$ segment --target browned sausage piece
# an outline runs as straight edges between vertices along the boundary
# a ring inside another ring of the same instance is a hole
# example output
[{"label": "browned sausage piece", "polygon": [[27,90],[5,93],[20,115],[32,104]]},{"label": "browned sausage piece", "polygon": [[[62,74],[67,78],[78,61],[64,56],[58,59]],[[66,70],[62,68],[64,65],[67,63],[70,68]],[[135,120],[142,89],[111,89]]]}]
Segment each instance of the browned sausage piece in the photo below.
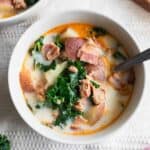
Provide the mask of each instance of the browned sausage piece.
[{"label": "browned sausage piece", "polygon": [[80,94],[82,98],[88,98],[91,94],[91,84],[89,80],[88,79],[85,79],[81,80],[80,90]]},{"label": "browned sausage piece", "polygon": [[24,0],[12,0],[12,5],[13,3],[14,8],[19,9],[23,9],[27,8],[27,6]]}]

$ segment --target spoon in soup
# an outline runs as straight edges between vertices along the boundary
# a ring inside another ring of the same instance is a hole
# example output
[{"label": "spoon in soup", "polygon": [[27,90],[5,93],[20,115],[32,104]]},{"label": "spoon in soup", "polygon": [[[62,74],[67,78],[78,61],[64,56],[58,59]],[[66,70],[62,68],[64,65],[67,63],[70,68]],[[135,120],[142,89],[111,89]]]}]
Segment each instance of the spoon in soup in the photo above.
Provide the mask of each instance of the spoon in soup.
[{"label": "spoon in soup", "polygon": [[122,63],[118,65],[114,68],[114,71],[117,71],[115,72],[120,71],[124,71],[129,69],[134,66],[143,62],[150,59],[150,48],[148,48],[148,49],[130,58],[126,60]]}]

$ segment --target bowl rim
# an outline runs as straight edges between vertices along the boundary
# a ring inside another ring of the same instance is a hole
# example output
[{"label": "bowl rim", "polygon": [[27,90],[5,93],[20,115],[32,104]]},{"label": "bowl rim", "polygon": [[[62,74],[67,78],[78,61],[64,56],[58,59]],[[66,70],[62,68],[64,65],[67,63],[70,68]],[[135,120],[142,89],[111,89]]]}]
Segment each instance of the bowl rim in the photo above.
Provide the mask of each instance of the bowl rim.
[{"label": "bowl rim", "polygon": [[42,2],[45,2],[43,0],[39,0],[38,2],[33,5],[22,12],[10,17],[6,18],[4,18],[0,19],[0,24],[3,23],[8,23],[13,22],[24,19],[26,17],[31,14],[31,15],[41,6]]},{"label": "bowl rim", "polygon": [[[46,136],[43,132],[39,131],[39,130],[38,126],[37,128],[25,119],[25,115],[24,117],[22,113],[18,108],[18,107],[13,98],[14,97],[12,92],[11,85],[11,69],[12,59],[14,55],[14,53],[16,49],[17,45],[16,45],[10,59],[8,70],[8,85],[9,91],[11,98],[12,101],[17,111],[21,117],[29,126],[31,128],[38,133],[43,136],[55,142],[58,142],[67,144],[90,144],[100,142],[102,139],[99,138],[95,139],[94,138],[90,141],[86,142],[88,141],[73,141],[69,140],[69,141],[55,137],[51,137],[51,139],[47,134]],[[116,25],[122,28],[120,29],[124,31],[122,32],[126,32],[130,38],[131,38],[133,43],[137,48],[139,51],[140,53],[140,47],[139,49],[138,45],[134,39],[133,35],[126,30],[124,26],[119,23],[115,20],[114,20],[107,16],[99,12],[88,10],[83,10],[77,9],[79,10],[74,9],[76,10],[72,10],[62,11],[56,12],[57,15],[63,13],[88,13],[101,16],[108,20],[112,22]],[[132,113],[124,122],[124,123],[118,126],[117,129],[114,130],[110,133],[106,135],[104,135],[104,139],[107,138],[109,138],[110,135],[116,134],[119,130],[120,129],[128,123],[131,118],[135,115],[135,113],[139,108],[140,103],[141,105],[141,100],[143,96],[145,85],[145,67],[143,63],[141,66],[143,70],[144,78],[143,84],[143,88],[141,93],[140,98],[137,104],[136,109],[135,107]],[[45,22],[43,21],[48,19],[49,18],[44,18],[39,20],[29,27],[23,35],[22,35],[20,39],[24,36],[24,35],[29,29],[34,27],[35,25],[40,23],[41,22]]]}]

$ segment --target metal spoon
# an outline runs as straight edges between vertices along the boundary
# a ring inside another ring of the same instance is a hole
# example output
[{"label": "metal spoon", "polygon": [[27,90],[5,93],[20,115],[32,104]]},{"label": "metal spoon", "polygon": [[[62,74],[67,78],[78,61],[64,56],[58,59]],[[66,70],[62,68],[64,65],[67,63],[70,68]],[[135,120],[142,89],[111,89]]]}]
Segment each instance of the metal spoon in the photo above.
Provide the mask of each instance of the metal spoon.
[{"label": "metal spoon", "polygon": [[150,59],[150,48],[134,56],[133,57],[126,60],[122,63],[118,65],[114,68],[114,71],[124,71],[129,69],[134,66],[143,62],[149,59]]}]

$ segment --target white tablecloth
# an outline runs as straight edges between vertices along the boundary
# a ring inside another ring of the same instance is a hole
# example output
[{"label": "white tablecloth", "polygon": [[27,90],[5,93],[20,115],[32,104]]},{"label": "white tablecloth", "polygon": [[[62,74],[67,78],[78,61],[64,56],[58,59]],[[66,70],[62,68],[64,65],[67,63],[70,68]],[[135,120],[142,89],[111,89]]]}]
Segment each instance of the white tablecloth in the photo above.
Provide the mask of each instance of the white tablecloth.
[{"label": "white tablecloth", "polygon": [[[27,27],[33,23],[36,19],[30,19],[25,22],[15,26],[7,27],[0,28],[0,133],[6,134],[9,138],[11,142],[12,148],[14,150],[73,150],[142,150],[150,144],[150,91],[149,93],[150,85],[150,62],[145,62],[146,70],[146,86],[142,103],[136,114],[134,116],[116,135],[106,141],[99,143],[91,145],[83,145],[75,146],[64,144],[55,143],[39,135],[27,126],[17,113],[11,101],[8,90],[7,79],[7,72],[9,60],[14,47],[22,33],[26,30]],[[94,10],[98,12],[102,13],[114,19],[119,22],[132,34],[142,50],[150,47],[150,14],[129,0],[50,0],[49,9],[53,14],[53,11],[76,9],[87,9]]]}]

